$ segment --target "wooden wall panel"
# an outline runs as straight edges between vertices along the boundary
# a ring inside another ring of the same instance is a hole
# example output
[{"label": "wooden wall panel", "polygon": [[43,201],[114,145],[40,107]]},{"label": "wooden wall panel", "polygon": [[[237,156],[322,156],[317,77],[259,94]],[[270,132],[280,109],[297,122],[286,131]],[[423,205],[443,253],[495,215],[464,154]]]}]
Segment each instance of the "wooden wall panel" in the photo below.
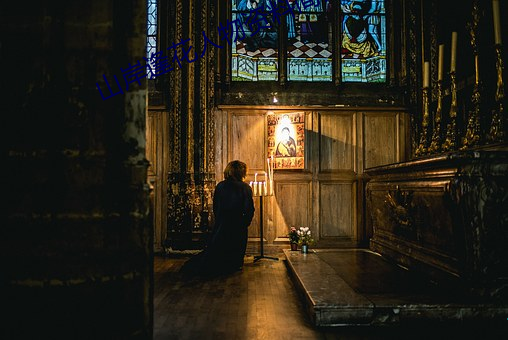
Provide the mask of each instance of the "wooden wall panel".
[{"label": "wooden wall panel", "polygon": [[[259,229],[260,221],[259,217],[260,215],[260,211],[259,213],[260,206],[259,201],[259,197],[253,197],[254,203],[255,211],[250,227],[249,225],[248,233],[248,237],[251,238],[259,238],[260,234],[260,227]],[[262,198],[265,200],[264,203],[264,214],[266,210],[266,198]],[[264,232],[266,229],[266,221],[264,221]],[[265,240],[266,239],[266,235],[264,235]]]},{"label": "wooden wall panel", "polygon": [[393,163],[398,160],[397,153],[398,153],[397,140],[398,136],[397,131],[397,114],[388,114],[382,115],[364,114],[363,144],[364,150],[363,154],[364,158],[363,163],[365,169],[371,167]]},{"label": "wooden wall panel", "polygon": [[312,223],[312,206],[310,203],[310,184],[305,182],[291,183],[277,183],[275,200],[276,204],[275,209],[275,223],[276,233],[275,237],[284,237],[287,235],[288,231],[291,226],[305,226],[310,228],[315,231],[315,229]]},{"label": "wooden wall panel", "polygon": [[320,114],[320,171],[347,170],[354,171],[354,152],[355,146],[353,137],[355,127],[353,114]]},{"label": "wooden wall panel", "polygon": [[240,160],[246,163],[249,169],[249,173],[264,171],[264,164],[266,160],[265,156],[265,120],[263,114],[241,114],[233,113],[231,115],[230,154],[229,161],[236,159]]},{"label": "wooden wall panel", "polygon": [[321,225],[320,236],[324,238],[329,237],[348,237],[354,239],[356,234],[353,215],[355,206],[354,202],[356,198],[353,193],[353,183],[320,183],[320,217]]},{"label": "wooden wall panel", "polygon": [[[275,171],[275,197],[264,197],[263,226],[264,236],[267,245],[280,246],[287,243],[286,235],[290,226],[309,226],[322,246],[353,245],[367,242],[370,235],[363,226],[363,172],[365,168],[399,161],[403,159],[405,141],[398,139],[406,137],[404,121],[405,114],[399,110],[388,111],[380,110],[325,109],[313,110],[306,111],[306,151],[305,170],[283,170]],[[247,163],[249,170],[246,181],[253,181],[254,173],[266,170],[266,111],[271,110],[277,113],[302,111],[302,108],[285,108],[277,110],[272,108],[254,107],[233,107],[218,109],[216,120],[217,133],[216,170],[222,172],[229,160],[239,159]],[[259,233],[259,197],[255,198],[256,211],[249,233],[251,245],[258,241]],[[216,179],[221,180],[222,174]]]},{"label": "wooden wall panel", "polygon": [[157,167],[157,140],[157,124],[159,120],[158,112],[152,112],[148,111],[146,118],[146,141],[145,150],[147,159],[150,164],[148,168],[148,175],[155,175],[155,170]]},{"label": "wooden wall panel", "polygon": [[146,117],[146,138],[145,155],[150,164],[148,168],[148,181],[151,187],[150,198],[150,202],[152,211],[154,230],[154,251],[161,251],[163,242],[166,237],[167,228],[166,225],[167,187],[167,181],[164,179],[167,172],[166,168],[167,160],[165,151],[165,145],[167,145],[167,119],[168,113],[165,111],[152,111],[148,110]]}]

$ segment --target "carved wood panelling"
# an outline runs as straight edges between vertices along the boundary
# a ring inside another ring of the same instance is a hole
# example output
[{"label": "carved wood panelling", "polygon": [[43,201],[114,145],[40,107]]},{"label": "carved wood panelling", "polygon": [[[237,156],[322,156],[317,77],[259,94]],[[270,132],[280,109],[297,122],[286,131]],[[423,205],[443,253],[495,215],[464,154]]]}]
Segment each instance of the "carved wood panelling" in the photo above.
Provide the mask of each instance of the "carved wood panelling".
[{"label": "carved wood panelling", "polygon": [[453,228],[452,218],[448,210],[449,198],[446,188],[450,185],[449,181],[436,180],[434,181],[423,181],[415,183],[407,183],[401,182],[396,186],[390,183],[375,183],[369,184],[369,205],[375,233],[374,239],[381,237],[392,239],[399,238],[405,242],[425,245],[426,252],[433,252],[442,256],[456,257],[456,241]]},{"label": "carved wood panelling", "polygon": [[[336,242],[366,242],[370,234],[363,229],[363,186],[361,176],[365,167],[395,162],[404,157],[403,149],[405,144],[403,140],[407,135],[401,132],[407,124],[405,115],[399,111],[388,112],[377,110],[306,110],[306,167],[302,170],[275,170],[275,196],[263,198],[264,208],[263,212],[264,238],[267,244],[276,245],[287,240],[286,236],[290,226],[308,226],[323,246],[332,245]],[[246,181],[254,180],[254,173],[266,170],[266,111],[271,110],[258,107],[233,108],[216,110],[216,162],[217,180],[222,179],[222,172],[228,161],[239,159],[247,163],[249,170]],[[255,197],[256,212],[249,231],[249,236],[252,242],[258,242],[259,232],[259,198]],[[286,107],[277,112],[294,112]]]},{"label": "carved wood panelling", "polygon": [[157,120],[158,116],[153,112],[149,111],[146,118],[146,145],[145,147],[147,160],[149,161],[148,174],[150,176],[155,175],[155,170],[157,167],[156,147],[157,137]]},{"label": "carved wood panelling", "polygon": [[[260,227],[259,229],[260,221],[259,216],[260,216],[259,212],[260,206],[259,201],[259,197],[255,197],[253,198],[254,202],[255,212],[250,227],[249,225],[248,236],[250,238],[259,238],[260,234]],[[266,222],[263,223],[265,223],[264,228],[264,239],[267,239],[267,235],[265,234],[267,229],[266,226]],[[266,210],[266,198],[262,198],[265,200],[264,205],[264,213]]]},{"label": "carved wood panelling", "polygon": [[312,204],[310,204],[310,194],[311,192],[309,183],[303,182],[294,183],[293,181],[288,183],[279,183],[276,185],[275,208],[275,219],[276,237],[285,237],[287,234],[290,227],[295,226],[299,227],[302,226],[309,227],[315,233],[315,227],[312,222]]},{"label": "carved wood panelling", "polygon": [[398,115],[396,114],[377,115],[365,114],[363,120],[364,125],[363,132],[363,160],[364,168],[366,169],[371,167],[393,163],[398,160],[398,132],[397,125]]},{"label": "carved wood panelling", "polygon": [[354,239],[356,233],[354,223],[354,210],[356,198],[354,192],[352,183],[320,183],[320,190],[320,237],[324,238],[329,237],[349,237]]},{"label": "carved wood panelling", "polygon": [[167,198],[166,194],[167,182],[164,180],[167,166],[167,157],[164,151],[168,142],[167,139],[167,122],[168,112],[164,111],[148,111],[146,118],[146,157],[149,162],[148,181],[151,188],[150,201],[152,212],[154,231],[154,250],[159,252],[162,248],[162,243],[166,235],[166,210]]},{"label": "carved wood panelling", "polygon": [[265,144],[265,120],[263,114],[243,114],[232,113],[230,117],[231,121],[230,123],[231,129],[229,140],[230,151],[228,159],[231,160],[237,159],[246,163],[250,173],[263,171],[266,160],[264,156]]},{"label": "carved wood panelling", "polygon": [[354,171],[354,151],[355,147],[354,136],[355,127],[354,120],[354,113],[349,114],[320,114],[320,171],[347,170]]}]

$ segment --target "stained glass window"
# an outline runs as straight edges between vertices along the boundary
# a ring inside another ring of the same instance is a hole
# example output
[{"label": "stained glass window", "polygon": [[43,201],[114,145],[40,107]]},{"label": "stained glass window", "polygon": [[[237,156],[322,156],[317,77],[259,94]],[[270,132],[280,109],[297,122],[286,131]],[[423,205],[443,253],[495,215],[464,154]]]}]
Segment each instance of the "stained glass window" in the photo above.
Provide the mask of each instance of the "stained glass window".
[{"label": "stained glass window", "polygon": [[147,55],[147,59],[150,60],[151,55],[157,52],[157,0],[147,0],[147,49],[146,51]]},{"label": "stained glass window", "polygon": [[384,82],[386,79],[386,22],[384,0],[370,0],[366,1],[350,0],[341,0],[340,10],[341,24],[341,56],[342,82]]},{"label": "stained glass window", "polygon": [[288,47],[287,52],[287,76],[288,80],[308,81],[332,81],[332,32],[333,18],[332,5],[329,0],[296,0],[292,2],[294,15],[287,16]]},{"label": "stained glass window", "polygon": [[263,0],[232,0],[232,20],[223,27],[230,28],[234,33],[231,38],[232,70],[232,79],[236,81],[260,81],[264,80],[273,81],[278,79],[278,32],[279,18],[274,18],[270,12],[273,10],[272,5],[274,2]]},{"label": "stained glass window", "polygon": [[[279,74],[282,70],[279,64],[279,51],[284,45],[287,64],[285,69],[287,81],[332,82],[336,76],[342,82],[378,83],[386,81],[386,16],[384,0],[231,0],[232,8],[232,18],[218,28],[223,37],[226,31],[230,34],[228,40],[231,44],[231,72],[233,81],[274,81],[279,79]],[[278,39],[279,32],[284,32],[283,40]],[[278,29],[284,25],[284,30]]]}]

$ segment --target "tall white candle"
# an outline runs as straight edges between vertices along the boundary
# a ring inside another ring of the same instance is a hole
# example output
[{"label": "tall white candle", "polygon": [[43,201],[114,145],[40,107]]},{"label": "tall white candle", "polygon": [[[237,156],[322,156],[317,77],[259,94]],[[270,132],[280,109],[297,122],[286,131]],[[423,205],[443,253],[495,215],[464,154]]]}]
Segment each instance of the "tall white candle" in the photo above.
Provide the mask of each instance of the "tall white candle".
[{"label": "tall white candle", "polygon": [[430,62],[424,62],[423,77],[423,86],[424,88],[428,88],[429,87],[430,79]]},{"label": "tall white candle", "polygon": [[440,44],[439,46],[438,63],[438,79],[440,82],[443,78],[443,73],[444,55],[444,44]]},{"label": "tall white candle", "polygon": [[457,32],[452,32],[451,43],[451,57],[450,68],[450,72],[455,72],[456,70],[456,60],[457,40]]},{"label": "tall white candle", "polygon": [[268,179],[272,178],[271,177],[271,173],[270,164],[270,158],[267,158],[267,163]]},{"label": "tall white candle", "polygon": [[493,14],[494,34],[495,45],[501,45],[501,28],[500,17],[499,0],[493,0],[492,2]]},{"label": "tall white candle", "polygon": [[274,168],[274,157],[272,152],[271,159],[271,168],[270,181],[269,186],[270,184],[270,195],[273,195],[274,193],[274,172],[273,174]]}]

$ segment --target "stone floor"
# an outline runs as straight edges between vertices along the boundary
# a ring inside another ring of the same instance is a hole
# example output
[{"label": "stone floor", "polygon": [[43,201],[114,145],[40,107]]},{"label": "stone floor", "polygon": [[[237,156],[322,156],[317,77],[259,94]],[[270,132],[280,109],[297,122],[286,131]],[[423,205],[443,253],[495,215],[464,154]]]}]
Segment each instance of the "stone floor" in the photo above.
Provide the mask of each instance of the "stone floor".
[{"label": "stone floor", "polygon": [[455,323],[480,322],[493,325],[508,326],[508,306],[484,301],[474,300],[457,291],[445,290],[428,281],[410,274],[407,270],[387,262],[377,254],[365,249],[323,250],[318,249],[306,254],[296,251],[284,250],[289,270],[305,302],[305,310],[315,326],[371,325],[392,324],[409,325],[421,322],[444,322]]}]

